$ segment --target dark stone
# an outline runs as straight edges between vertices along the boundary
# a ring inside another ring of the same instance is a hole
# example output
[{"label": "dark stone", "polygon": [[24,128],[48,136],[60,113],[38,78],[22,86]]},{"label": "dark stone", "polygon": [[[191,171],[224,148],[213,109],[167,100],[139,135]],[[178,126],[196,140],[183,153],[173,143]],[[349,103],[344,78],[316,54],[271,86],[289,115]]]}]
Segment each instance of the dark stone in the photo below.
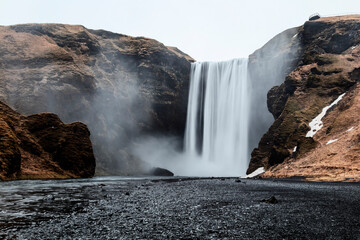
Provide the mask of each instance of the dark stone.
[{"label": "dark stone", "polygon": [[354,80],[352,81],[360,82],[360,68],[356,68],[350,73],[349,74],[350,79]]},{"label": "dark stone", "polygon": [[264,199],[260,201],[263,202],[270,204],[277,204],[278,202],[278,200],[274,197],[276,196],[273,196],[268,199]]},{"label": "dark stone", "polygon": [[280,146],[273,146],[272,150],[270,154],[269,160],[269,164],[272,166],[279,163],[282,163],[284,160],[285,159],[290,156],[290,152],[287,149]]},{"label": "dark stone", "polygon": [[318,75],[322,74],[320,73],[322,72],[317,69],[319,68],[314,67],[310,69],[311,73]]},{"label": "dark stone", "polygon": [[274,119],[278,118],[282,112],[285,106],[287,99],[289,95],[285,93],[285,85],[283,84],[280,86],[275,86],[268,91],[267,96],[267,105],[269,110],[273,115]]},{"label": "dark stone", "polygon": [[339,54],[341,53],[353,45],[356,40],[356,34],[355,36],[351,34],[347,33],[343,34],[334,34],[331,38],[328,44],[324,46],[324,50],[328,53],[334,53]]},{"label": "dark stone", "polygon": [[150,175],[155,176],[175,176],[173,175],[175,174],[170,171],[166,169],[160,168],[156,167],[158,168],[154,168],[150,171]]},{"label": "dark stone", "polygon": [[306,42],[306,44],[308,40],[310,42],[316,35],[320,33],[328,27],[330,25],[326,22],[318,21],[315,22],[309,21],[304,23],[304,31],[303,35],[305,39],[304,39]]}]

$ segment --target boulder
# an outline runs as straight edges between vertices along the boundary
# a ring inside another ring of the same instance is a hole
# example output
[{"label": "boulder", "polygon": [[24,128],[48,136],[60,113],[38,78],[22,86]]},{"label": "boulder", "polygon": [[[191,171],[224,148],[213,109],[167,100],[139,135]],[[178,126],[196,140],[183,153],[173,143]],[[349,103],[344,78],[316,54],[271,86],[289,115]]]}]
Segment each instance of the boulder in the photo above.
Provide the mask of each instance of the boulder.
[{"label": "boulder", "polygon": [[68,124],[64,124],[57,115],[49,113],[36,114],[28,116],[21,115],[14,111],[4,103],[0,101],[0,132],[1,136],[0,143],[0,180],[29,179],[87,178],[93,176],[95,172],[95,160],[90,139],[90,132],[85,124],[78,122]]},{"label": "boulder", "polygon": [[152,168],[154,169],[150,170],[150,175],[155,176],[175,176],[173,175],[175,174],[170,171],[166,169],[160,168],[156,167],[158,168]]},{"label": "boulder", "polygon": [[275,196],[272,196],[268,199],[264,199],[260,201],[263,202],[270,204],[277,204],[278,202],[278,201]]}]

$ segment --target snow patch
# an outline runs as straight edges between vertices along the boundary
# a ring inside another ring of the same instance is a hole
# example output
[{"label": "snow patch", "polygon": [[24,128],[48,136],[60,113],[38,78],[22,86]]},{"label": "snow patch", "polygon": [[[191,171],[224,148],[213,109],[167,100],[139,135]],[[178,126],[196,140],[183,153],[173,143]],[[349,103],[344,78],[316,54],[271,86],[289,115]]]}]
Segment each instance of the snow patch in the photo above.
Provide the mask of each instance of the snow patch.
[{"label": "snow patch", "polygon": [[348,129],[345,133],[352,131],[354,128],[355,127],[352,127]]},{"label": "snow patch", "polygon": [[334,142],[338,141],[338,139],[332,139],[334,140],[330,140],[325,144],[328,145]]},{"label": "snow patch", "polygon": [[293,150],[293,153],[296,152],[297,148],[297,146],[295,146]]},{"label": "snow patch", "polygon": [[312,120],[309,124],[309,125],[311,129],[306,135],[306,137],[312,137],[322,128],[323,124],[323,123],[321,120],[326,114],[328,110],[339,102],[345,94],[346,93],[342,93],[335,101],[333,101],[330,105],[323,108],[321,113]]},{"label": "snow patch", "polygon": [[265,172],[265,171],[264,167],[261,167],[257,169],[253,172],[249,174],[244,177],[241,178],[252,178],[257,176]]}]

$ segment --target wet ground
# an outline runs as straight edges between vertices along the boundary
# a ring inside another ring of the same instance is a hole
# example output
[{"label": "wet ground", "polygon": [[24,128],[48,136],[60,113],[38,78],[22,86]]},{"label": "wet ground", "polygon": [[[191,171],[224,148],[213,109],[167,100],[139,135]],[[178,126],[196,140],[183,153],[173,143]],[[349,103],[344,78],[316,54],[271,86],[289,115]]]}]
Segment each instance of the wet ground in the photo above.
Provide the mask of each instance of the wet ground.
[{"label": "wet ground", "polygon": [[[135,179],[115,177],[105,177],[86,180],[26,181],[0,182],[0,238],[11,239],[360,239],[360,183],[319,183],[283,180],[278,181],[268,180],[242,180],[238,182],[233,179],[187,179],[183,178],[163,179]],[[261,201],[274,195],[279,202],[275,205]]]}]

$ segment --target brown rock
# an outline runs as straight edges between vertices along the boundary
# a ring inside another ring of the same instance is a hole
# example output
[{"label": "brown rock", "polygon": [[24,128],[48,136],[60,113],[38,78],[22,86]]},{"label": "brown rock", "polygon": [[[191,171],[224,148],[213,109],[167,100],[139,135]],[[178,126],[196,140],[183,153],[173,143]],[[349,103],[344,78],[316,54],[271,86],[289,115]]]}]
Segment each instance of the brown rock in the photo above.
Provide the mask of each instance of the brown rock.
[{"label": "brown rock", "polygon": [[[268,177],[313,176],[321,177],[330,176],[332,171],[336,172],[333,167],[344,170],[346,175],[351,172],[348,176],[353,179],[357,173],[358,163],[353,161],[351,169],[345,167],[355,156],[360,159],[360,155],[355,154],[346,144],[342,146],[343,160],[337,160],[333,154],[322,157],[322,151],[327,151],[329,147],[325,144],[321,137],[322,134],[327,134],[327,138],[335,132],[336,127],[331,123],[323,126],[322,133],[318,132],[313,139],[304,137],[309,130],[309,122],[320,113],[323,108],[335,100],[339,95],[352,89],[358,80],[358,70],[360,66],[360,49],[358,45],[360,41],[359,27],[360,23],[360,15],[324,18],[306,23],[298,29],[298,35],[301,41],[300,59],[298,63],[286,77],[281,85],[271,89],[268,94],[268,106],[276,120],[268,131],[262,138],[257,149],[253,151],[248,173],[263,165],[268,170],[263,176]],[[337,112],[339,119],[347,117],[345,113]],[[339,104],[331,112],[335,111],[343,105]],[[348,122],[357,122],[357,120],[348,118]],[[293,148],[297,146],[297,151],[293,154]],[[346,108],[352,108],[351,104]],[[340,131],[346,131],[346,127]],[[338,140],[335,144],[341,144]]]},{"label": "brown rock", "polygon": [[0,132],[1,136],[0,143],[0,180],[27,179],[75,178],[82,177],[93,177],[95,170],[95,160],[90,139],[90,133],[86,126],[79,122],[69,124],[65,124],[54,114],[47,113],[31,115],[26,117],[17,113],[0,101]]},{"label": "brown rock", "polygon": [[155,40],[142,37],[132,37],[101,30],[91,30],[79,25],[47,24],[26,24],[5,27],[0,25],[0,99],[23,114],[31,114],[41,112],[53,112],[66,122],[80,121],[86,123],[91,131],[95,154],[97,158],[99,172],[109,172],[121,174],[137,173],[141,162],[132,156],[128,149],[134,140],[142,134],[155,133],[175,135],[181,137],[184,132],[186,117],[190,63],[193,59],[176,48],[166,46]]},{"label": "brown rock", "polygon": [[[252,104],[250,113],[249,144],[250,150],[258,146],[258,144],[263,135],[269,128],[273,122],[281,113],[283,109],[290,91],[292,89],[290,83],[286,89],[285,86],[279,86],[290,72],[298,65],[303,50],[299,35],[300,27],[296,27],[287,30],[277,35],[262,47],[249,56],[248,71],[250,82],[251,93],[250,95]],[[267,141],[265,138],[265,145]],[[268,113],[269,109],[271,113]],[[257,169],[256,167],[253,171]]]},{"label": "brown rock", "polygon": [[[324,125],[322,129],[317,132],[314,137],[314,141],[316,141],[316,146],[306,151],[306,154],[300,153],[300,156],[295,159],[288,159],[280,164],[270,168],[263,176],[266,177],[287,177],[300,176],[305,177],[309,180],[320,181],[360,181],[360,162],[359,151],[360,147],[359,128],[360,122],[358,115],[360,108],[360,86],[358,83],[355,87],[348,91],[346,95],[322,120]],[[305,138],[310,140],[313,138]]]}]

